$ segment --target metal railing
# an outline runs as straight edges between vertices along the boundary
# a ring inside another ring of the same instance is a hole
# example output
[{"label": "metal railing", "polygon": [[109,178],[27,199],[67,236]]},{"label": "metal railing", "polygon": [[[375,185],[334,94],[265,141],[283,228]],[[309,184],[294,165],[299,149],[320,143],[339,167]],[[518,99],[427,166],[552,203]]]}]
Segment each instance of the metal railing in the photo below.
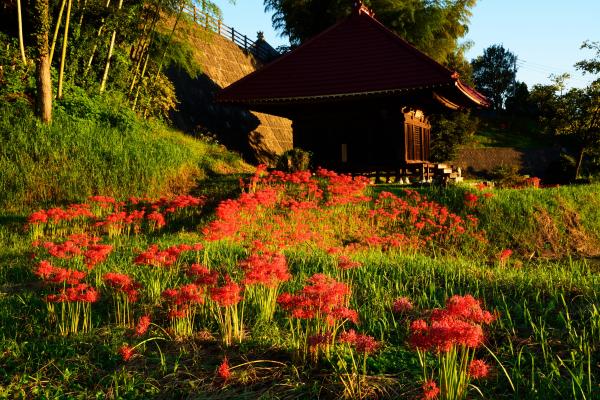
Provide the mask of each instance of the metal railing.
[{"label": "metal railing", "polygon": [[264,63],[271,61],[278,54],[274,54],[272,48],[264,46],[250,39],[245,35],[235,30],[235,28],[225,25],[222,20],[195,6],[184,6],[184,12],[190,16],[194,22],[200,25],[207,30],[214,32],[236,44],[243,50],[252,54],[259,60]]}]

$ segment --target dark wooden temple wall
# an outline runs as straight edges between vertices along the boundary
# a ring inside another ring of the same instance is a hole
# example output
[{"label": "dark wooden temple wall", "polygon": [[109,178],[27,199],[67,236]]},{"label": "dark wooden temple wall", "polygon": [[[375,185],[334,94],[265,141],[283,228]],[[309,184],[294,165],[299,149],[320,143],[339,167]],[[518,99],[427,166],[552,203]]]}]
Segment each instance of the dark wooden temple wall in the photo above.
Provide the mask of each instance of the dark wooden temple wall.
[{"label": "dark wooden temple wall", "polygon": [[[342,107],[338,105],[321,105],[317,107],[305,107],[302,112],[293,118],[294,147],[299,147],[313,152],[315,164],[338,170],[359,171],[368,168],[395,169],[406,164],[406,144],[411,145],[411,149],[420,146],[421,150],[409,152],[411,156],[419,155],[419,159],[424,156],[428,156],[428,136],[414,140],[415,134],[428,125],[407,119],[400,106],[396,104],[386,105],[368,103],[348,104]],[[417,123],[419,127],[407,129],[407,123],[412,124]]]}]

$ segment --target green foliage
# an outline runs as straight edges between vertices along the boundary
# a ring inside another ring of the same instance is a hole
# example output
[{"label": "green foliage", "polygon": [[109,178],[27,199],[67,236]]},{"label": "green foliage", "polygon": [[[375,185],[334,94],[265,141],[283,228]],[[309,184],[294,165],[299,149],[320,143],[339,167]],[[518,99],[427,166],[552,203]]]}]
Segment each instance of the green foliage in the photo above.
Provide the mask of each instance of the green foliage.
[{"label": "green foliage", "polygon": [[483,55],[476,58],[472,62],[474,81],[477,88],[479,90],[491,100],[494,109],[498,110],[504,109],[506,100],[514,89],[515,79],[517,70],[516,65],[517,57],[513,53],[506,49],[501,45],[492,45],[484,50]]},{"label": "green foliage", "polygon": [[156,78],[144,78],[139,89],[139,94],[140,98],[137,109],[144,117],[151,116],[157,117],[168,121],[170,111],[175,109],[177,102],[175,88],[172,82],[161,72]]},{"label": "green foliage", "polygon": [[[535,85],[530,95],[530,101],[535,106],[540,123],[545,133],[553,135],[566,135],[570,140],[570,144],[576,156],[576,162],[573,179],[579,178],[588,155],[588,173],[593,173],[600,170],[600,164],[597,164],[600,152],[600,77],[584,88],[572,88],[565,92],[565,83],[569,76],[565,74],[553,77],[553,85]],[[575,66],[586,73],[600,74],[600,69],[598,65],[600,58],[600,44],[585,42],[583,47],[596,50],[596,58],[579,62]]]},{"label": "green foliage", "polygon": [[[125,94],[121,98],[141,115],[147,118],[154,117],[164,119],[177,103],[173,86],[159,69],[170,66],[182,69],[192,76],[199,74],[199,67],[194,63],[193,50],[185,43],[169,41],[167,33],[169,18],[180,13],[182,1],[126,1],[119,10],[117,0],[109,3],[104,0],[89,0],[74,5],[71,15],[65,71],[63,82],[64,87],[78,87],[89,93],[98,92],[106,66],[111,36],[116,31],[116,45],[111,56],[107,88]],[[25,95],[34,99],[35,87],[33,65],[22,66],[15,33],[2,26],[0,30],[0,36],[3,44],[0,49],[0,81],[7,85],[0,85],[0,95],[8,94],[12,97]],[[33,39],[49,31],[51,36],[58,23],[58,14],[62,2],[50,2],[50,23],[43,26],[33,23],[34,31],[30,33]],[[51,67],[58,70],[62,50],[65,13],[57,40]],[[201,2],[208,12],[219,15],[218,7],[211,1]],[[28,46],[27,50],[30,59],[34,49]],[[55,85],[58,79],[52,79]]]},{"label": "green foliage", "polygon": [[490,172],[490,176],[499,187],[503,187],[508,188],[516,186],[521,184],[524,178],[520,175],[518,166],[512,165],[501,165],[496,167]]},{"label": "green foliage", "polygon": [[[458,39],[466,34],[468,21],[472,7],[476,4],[476,0],[464,0],[452,2],[436,2],[421,0],[406,1],[386,0],[372,0],[364,2],[376,13],[376,18],[386,26],[413,44],[420,50],[442,63],[446,63],[458,47]],[[352,2],[344,0],[264,0],[265,9],[273,12],[272,22],[275,28],[288,38],[293,46],[298,45],[329,27],[341,19],[349,15],[352,9]]]},{"label": "green foliage", "polygon": [[33,115],[28,102],[0,103],[0,171],[0,206],[14,208],[48,202],[56,202],[80,200],[97,193],[125,196],[132,194],[157,196],[168,191],[185,191],[197,180],[212,174],[243,171],[247,168],[238,157],[215,145],[209,145],[170,130],[158,122],[144,122],[131,111],[122,107],[122,100],[117,93],[109,93],[105,96],[88,97],[79,89],[75,89],[62,101],[57,103],[54,123],[49,127],[39,125]]},{"label": "green foliage", "polygon": [[600,74],[600,42],[585,41],[580,48],[583,49],[587,49],[591,50],[595,52],[594,58],[580,61],[575,64],[576,68],[580,70],[584,73],[595,74]]},{"label": "green foliage", "polygon": [[431,147],[430,149],[432,161],[448,161],[454,158],[459,145],[465,144],[474,134],[477,131],[479,122],[470,112],[448,112],[441,114],[433,114],[430,118],[431,126]]},{"label": "green foliage", "polygon": [[304,171],[309,169],[311,162],[311,153],[307,151],[303,150],[299,148],[295,148],[286,151],[280,155],[276,165],[276,169],[287,172],[291,172]]},{"label": "green foliage", "polygon": [[35,86],[35,81],[34,76],[35,68],[34,64],[30,62],[23,64],[20,58],[18,40],[5,34],[0,31],[0,60],[0,97],[7,95],[12,98],[28,96],[32,96],[33,89]]},{"label": "green foliage", "polygon": [[506,99],[505,104],[506,110],[510,113],[514,115],[527,115],[531,113],[529,100],[530,94],[526,83],[522,82],[516,82],[514,88],[512,92]]}]

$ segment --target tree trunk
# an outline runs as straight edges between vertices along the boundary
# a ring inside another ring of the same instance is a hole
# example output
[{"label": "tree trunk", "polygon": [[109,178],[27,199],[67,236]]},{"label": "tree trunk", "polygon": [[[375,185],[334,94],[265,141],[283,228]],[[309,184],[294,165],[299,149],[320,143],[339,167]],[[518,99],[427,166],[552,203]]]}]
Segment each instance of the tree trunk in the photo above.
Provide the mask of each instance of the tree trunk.
[{"label": "tree trunk", "polygon": [[579,155],[577,161],[575,170],[575,174],[574,179],[576,180],[578,179],[580,175],[580,171],[582,164],[584,156],[585,151],[585,147],[582,146],[579,152]]},{"label": "tree trunk", "polygon": [[42,121],[47,124],[51,122],[52,114],[52,88],[50,70],[50,60],[46,50],[46,54],[39,57],[36,61],[36,73],[37,93],[36,102],[37,114]]},{"label": "tree trunk", "polygon": [[[110,66],[110,62],[112,57],[112,54],[116,37],[117,30],[115,29],[112,34],[106,63],[100,87],[100,93],[103,93],[105,90]],[[118,9],[119,11],[122,8],[123,0],[119,0]]]},{"label": "tree trunk", "polygon": [[21,0],[17,0],[18,25],[19,42],[21,55],[23,64],[26,64],[27,61],[25,53],[23,35],[23,30],[21,4]]},{"label": "tree trunk", "polygon": [[50,124],[52,115],[52,88],[50,70],[50,62],[48,52],[48,45],[49,21],[48,17],[49,7],[49,0],[35,0],[34,5],[36,55],[36,84],[37,88],[36,101],[36,112],[38,116],[45,124]]},{"label": "tree trunk", "polygon": [[68,42],[68,38],[70,19],[71,12],[72,0],[68,0],[64,34],[63,39],[63,45],[62,49],[61,60],[59,70],[59,76],[57,98],[61,99],[63,95],[63,89],[64,69],[66,58],[66,54]]}]

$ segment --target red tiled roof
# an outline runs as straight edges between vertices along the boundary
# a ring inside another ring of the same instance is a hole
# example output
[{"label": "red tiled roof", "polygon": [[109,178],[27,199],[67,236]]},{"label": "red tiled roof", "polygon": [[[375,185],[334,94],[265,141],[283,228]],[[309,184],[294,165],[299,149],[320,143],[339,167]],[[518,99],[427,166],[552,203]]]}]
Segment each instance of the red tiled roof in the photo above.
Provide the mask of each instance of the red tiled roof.
[{"label": "red tiled roof", "polygon": [[304,100],[374,94],[391,94],[411,90],[451,87],[467,98],[467,104],[487,106],[487,99],[476,91],[460,82],[455,74],[426,55],[388,29],[367,13],[360,10],[308,41],[298,48],[222,90],[217,97],[218,101],[242,104],[287,103]]}]

